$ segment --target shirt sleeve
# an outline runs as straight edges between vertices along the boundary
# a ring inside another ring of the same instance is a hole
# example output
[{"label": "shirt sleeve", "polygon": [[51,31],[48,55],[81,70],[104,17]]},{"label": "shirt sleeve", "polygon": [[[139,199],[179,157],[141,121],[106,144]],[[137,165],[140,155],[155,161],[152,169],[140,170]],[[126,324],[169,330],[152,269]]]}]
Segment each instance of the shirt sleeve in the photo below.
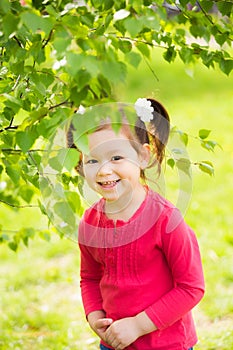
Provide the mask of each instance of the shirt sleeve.
[{"label": "shirt sleeve", "polygon": [[198,243],[194,233],[184,221],[180,214],[178,214],[180,217],[178,225],[174,225],[176,227],[168,232],[167,228],[169,219],[165,220],[161,228],[161,248],[163,251],[172,274],[174,283],[174,287],[152,305],[148,307],[145,311],[148,316],[154,323],[158,329],[164,329],[177,321],[194,307],[201,299],[204,293],[204,281],[202,265]]},{"label": "shirt sleeve", "polygon": [[91,312],[103,309],[102,302],[103,302],[102,297],[99,286],[102,275],[102,267],[100,263],[94,259],[93,255],[91,250],[94,249],[81,244],[79,244],[81,255],[80,272],[81,280],[80,285],[83,304],[86,316]]}]

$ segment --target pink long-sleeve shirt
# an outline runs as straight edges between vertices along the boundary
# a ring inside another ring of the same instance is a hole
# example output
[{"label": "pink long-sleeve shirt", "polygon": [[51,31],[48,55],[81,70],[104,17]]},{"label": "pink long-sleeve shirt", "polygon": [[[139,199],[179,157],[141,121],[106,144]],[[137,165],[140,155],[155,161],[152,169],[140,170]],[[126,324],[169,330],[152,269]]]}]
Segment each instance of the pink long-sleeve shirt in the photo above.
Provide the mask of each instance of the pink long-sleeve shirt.
[{"label": "pink long-sleeve shirt", "polygon": [[197,338],[191,313],[191,309],[200,301],[204,292],[204,278],[198,244],[194,233],[184,221],[179,211],[169,202],[153,191],[149,189],[146,198],[140,207],[128,222],[119,220],[115,222],[107,218],[104,212],[104,203],[103,199],[86,211],[79,227],[79,242],[81,253],[81,292],[86,315],[97,310],[104,310],[107,317],[115,320],[136,315],[144,310],[158,329],[137,339],[134,343],[127,347],[127,349],[153,350],[178,350],[191,348],[197,342]]}]

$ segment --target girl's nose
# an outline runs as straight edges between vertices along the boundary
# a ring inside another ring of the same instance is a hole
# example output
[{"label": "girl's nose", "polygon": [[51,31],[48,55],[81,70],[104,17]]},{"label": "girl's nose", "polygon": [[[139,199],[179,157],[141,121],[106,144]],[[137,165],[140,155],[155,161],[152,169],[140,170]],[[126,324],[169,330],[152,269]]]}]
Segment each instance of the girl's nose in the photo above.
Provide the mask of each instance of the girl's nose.
[{"label": "girl's nose", "polygon": [[100,166],[98,170],[98,174],[99,176],[103,176],[107,175],[112,174],[113,170],[110,162],[108,161],[104,162],[100,165]]}]

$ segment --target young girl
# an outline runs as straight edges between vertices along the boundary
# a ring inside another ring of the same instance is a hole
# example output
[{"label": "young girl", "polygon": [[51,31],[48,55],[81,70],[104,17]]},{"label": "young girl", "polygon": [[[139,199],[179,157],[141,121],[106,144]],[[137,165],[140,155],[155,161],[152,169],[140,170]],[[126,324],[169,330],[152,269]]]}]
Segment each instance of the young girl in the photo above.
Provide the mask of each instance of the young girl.
[{"label": "young girl", "polygon": [[139,99],[135,105],[136,122],[133,130],[124,116],[120,128],[116,133],[109,118],[103,120],[93,132],[88,134],[89,150],[87,154],[82,154],[78,169],[92,189],[101,195],[101,199],[85,212],[79,227],[79,242],[81,253],[81,289],[83,302],[87,319],[91,327],[101,340],[100,349],[176,350],[191,349],[198,342],[191,313],[191,309],[200,301],[204,293],[204,283],[201,260],[197,241],[193,231],[187,226],[177,208],[145,184],[145,169],[154,165],[159,167],[163,159],[165,148],[169,133],[169,117],[167,111],[158,101],[151,99]]}]

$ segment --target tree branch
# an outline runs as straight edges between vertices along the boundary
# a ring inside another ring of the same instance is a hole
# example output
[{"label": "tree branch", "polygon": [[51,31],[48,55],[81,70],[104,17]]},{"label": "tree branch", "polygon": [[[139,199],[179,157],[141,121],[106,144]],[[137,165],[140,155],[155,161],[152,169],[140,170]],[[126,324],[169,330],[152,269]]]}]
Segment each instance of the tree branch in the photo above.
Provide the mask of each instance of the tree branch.
[{"label": "tree branch", "polygon": [[53,31],[53,29],[52,29],[49,34],[48,38],[45,40],[44,41],[42,46],[43,50],[47,45],[52,37]]},{"label": "tree branch", "polygon": [[11,207],[18,208],[39,208],[39,206],[37,205],[17,205],[10,203],[7,202],[1,199],[0,198],[0,202]]},{"label": "tree branch", "polygon": [[13,36],[13,39],[16,41],[20,48],[23,48],[23,46],[19,39],[15,36]]},{"label": "tree branch", "polygon": [[0,130],[0,133],[10,129],[16,129],[19,127],[17,126],[12,126],[14,120],[14,116],[13,116],[10,121],[9,125],[6,127]]},{"label": "tree branch", "polygon": [[0,129],[0,133],[1,133],[7,130],[13,130],[18,129],[18,126],[12,126],[10,125],[2,129]]},{"label": "tree branch", "polygon": [[[55,105],[50,106],[49,109],[49,110],[53,110],[53,109],[61,106],[64,105],[68,104],[68,99]],[[72,105],[71,101],[70,104]]]},{"label": "tree branch", "polygon": [[[1,150],[2,152],[11,153],[22,153],[22,150],[20,149],[3,148],[2,148]],[[28,150],[27,153],[40,152],[47,152],[47,150],[43,149],[30,149],[32,150]]]},{"label": "tree branch", "polygon": [[159,82],[159,78],[158,77],[149,63],[143,55],[143,58],[148,67],[157,81],[158,82]]}]

